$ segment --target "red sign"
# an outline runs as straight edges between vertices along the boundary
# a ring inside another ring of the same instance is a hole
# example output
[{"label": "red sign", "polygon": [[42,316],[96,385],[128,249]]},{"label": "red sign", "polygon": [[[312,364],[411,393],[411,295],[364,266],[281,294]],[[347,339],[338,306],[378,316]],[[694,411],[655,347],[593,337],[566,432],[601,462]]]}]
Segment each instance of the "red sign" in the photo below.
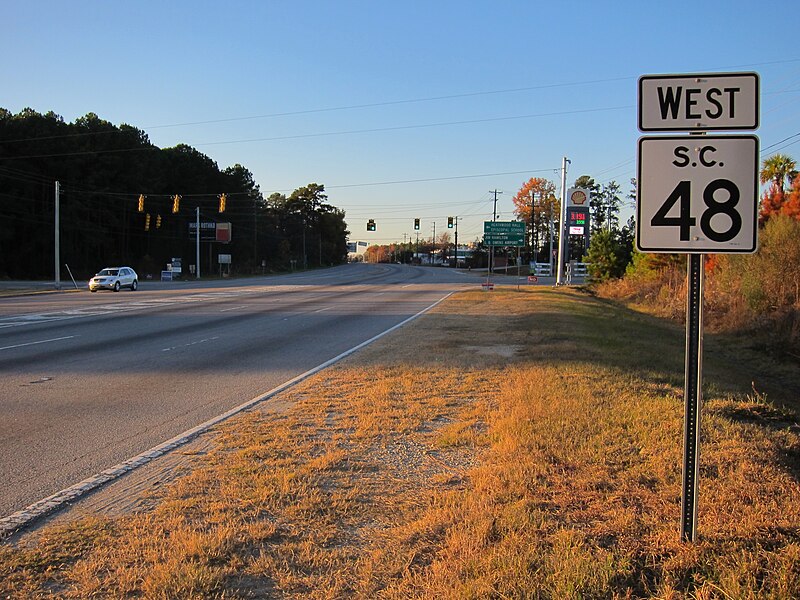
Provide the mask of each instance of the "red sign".
[{"label": "red sign", "polygon": [[231,240],[231,223],[216,223],[216,241],[223,243],[229,243]]}]

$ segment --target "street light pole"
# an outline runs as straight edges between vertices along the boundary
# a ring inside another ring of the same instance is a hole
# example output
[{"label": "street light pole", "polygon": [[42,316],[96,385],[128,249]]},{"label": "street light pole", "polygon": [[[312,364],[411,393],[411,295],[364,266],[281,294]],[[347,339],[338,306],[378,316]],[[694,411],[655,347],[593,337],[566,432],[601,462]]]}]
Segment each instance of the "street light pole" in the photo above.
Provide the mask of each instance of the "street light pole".
[{"label": "street light pole", "polygon": [[54,267],[55,271],[54,273],[55,277],[54,285],[56,290],[61,290],[60,273],[60,181],[55,181],[55,199],[54,240],[55,250],[54,259],[55,263]]},{"label": "street light pole", "polygon": [[454,219],[455,230],[454,234],[455,238],[454,247],[454,268],[458,268],[458,216],[455,216]]},{"label": "street light pole", "polygon": [[434,220],[433,225],[433,238],[432,243],[433,251],[431,255],[431,266],[433,266],[434,256],[435,258],[436,246],[436,224]]}]

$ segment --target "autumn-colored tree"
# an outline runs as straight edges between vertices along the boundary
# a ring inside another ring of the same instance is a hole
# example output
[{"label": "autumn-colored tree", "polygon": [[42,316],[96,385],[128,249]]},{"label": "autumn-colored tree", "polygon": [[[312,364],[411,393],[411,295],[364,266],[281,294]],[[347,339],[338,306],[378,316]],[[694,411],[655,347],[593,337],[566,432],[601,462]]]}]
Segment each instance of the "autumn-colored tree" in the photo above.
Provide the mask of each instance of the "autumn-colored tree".
[{"label": "autumn-colored tree", "polygon": [[762,195],[760,206],[759,221],[762,225],[772,216],[780,213],[785,200],[785,194],[783,190],[779,188],[777,184],[773,182],[769,189]]},{"label": "autumn-colored tree", "polygon": [[513,199],[517,218],[525,222],[529,242],[532,246],[534,241],[543,242],[549,234],[549,222],[551,214],[556,220],[560,213],[560,201],[555,197],[556,185],[547,179],[534,177],[524,183]]},{"label": "autumn-colored tree", "polygon": [[[778,214],[797,214],[800,210],[797,199],[792,200],[792,194],[798,190],[798,174],[795,160],[788,156],[780,154],[776,154],[764,160],[760,174],[760,180],[762,184],[771,183],[770,188],[762,195],[759,220],[762,225],[772,216]],[[786,181],[791,184],[788,193],[786,189]],[[790,206],[785,206],[788,202]]]},{"label": "autumn-colored tree", "polygon": [[796,220],[800,221],[800,175],[797,175],[794,179],[790,190],[781,207],[780,213],[790,217]]},{"label": "autumn-colored tree", "polygon": [[777,184],[773,182],[768,191],[764,193],[761,199],[760,215],[759,220],[762,225],[770,218],[776,215],[785,215],[796,220],[800,220],[800,175],[796,175],[792,181],[790,188],[786,191],[779,188]]}]

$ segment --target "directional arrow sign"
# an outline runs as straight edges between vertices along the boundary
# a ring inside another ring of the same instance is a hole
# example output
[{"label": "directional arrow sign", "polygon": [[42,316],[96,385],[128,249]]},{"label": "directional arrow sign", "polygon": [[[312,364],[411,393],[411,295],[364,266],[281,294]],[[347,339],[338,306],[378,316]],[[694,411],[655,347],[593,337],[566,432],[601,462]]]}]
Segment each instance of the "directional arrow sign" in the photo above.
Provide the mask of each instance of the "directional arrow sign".
[{"label": "directional arrow sign", "polygon": [[484,233],[512,233],[525,236],[525,223],[521,221],[484,221]]},{"label": "directional arrow sign", "polygon": [[520,221],[484,221],[484,244],[491,246],[525,246],[525,223]]},{"label": "directional arrow sign", "polygon": [[491,246],[525,246],[524,236],[515,236],[496,234],[484,234],[484,245]]}]

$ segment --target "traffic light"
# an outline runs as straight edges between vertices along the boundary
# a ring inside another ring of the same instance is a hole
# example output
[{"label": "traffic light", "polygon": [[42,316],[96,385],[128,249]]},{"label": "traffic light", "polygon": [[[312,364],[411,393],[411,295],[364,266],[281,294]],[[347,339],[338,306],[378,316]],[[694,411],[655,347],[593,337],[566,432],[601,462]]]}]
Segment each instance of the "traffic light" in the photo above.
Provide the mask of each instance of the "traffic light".
[{"label": "traffic light", "polygon": [[176,194],[173,198],[173,202],[172,213],[178,213],[179,211],[179,205],[181,197],[181,196]]},{"label": "traffic light", "polygon": [[219,208],[218,212],[220,213],[224,213],[226,208],[226,202],[227,198],[225,193],[222,193],[219,197]]},{"label": "traffic light", "polygon": [[367,231],[376,231],[376,225],[374,220],[373,219],[369,219],[367,223]]},{"label": "traffic light", "polygon": [[419,218],[415,218],[414,221],[414,228],[415,230],[419,230],[420,228],[420,220]]},{"label": "traffic light", "polygon": [[149,231],[150,227],[150,220],[151,218],[149,213],[147,213],[145,217],[145,228],[144,226],[145,231]]},{"label": "traffic light", "polygon": [[448,223],[447,227],[449,228],[453,228],[453,217],[448,217]]},{"label": "traffic light", "polygon": [[140,195],[138,201],[138,212],[144,212],[145,195]]},{"label": "traffic light", "polygon": [[156,227],[157,229],[160,228],[161,224],[161,219],[162,219],[160,214],[158,214],[156,220]]}]

